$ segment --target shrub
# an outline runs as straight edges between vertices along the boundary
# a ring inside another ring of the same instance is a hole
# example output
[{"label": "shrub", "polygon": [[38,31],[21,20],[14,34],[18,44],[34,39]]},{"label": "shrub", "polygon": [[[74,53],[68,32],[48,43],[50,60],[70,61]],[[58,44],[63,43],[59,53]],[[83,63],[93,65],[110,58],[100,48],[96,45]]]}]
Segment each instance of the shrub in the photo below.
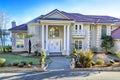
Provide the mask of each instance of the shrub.
[{"label": "shrub", "polygon": [[26,65],[28,63],[26,61],[22,61],[20,62],[24,64],[22,65]]},{"label": "shrub", "polygon": [[98,60],[100,59],[96,60],[96,64],[99,65],[103,65],[104,63],[104,61],[102,60]]},{"label": "shrub", "polygon": [[0,58],[0,67],[3,67],[5,65],[6,59],[4,58]]},{"label": "shrub", "polygon": [[114,49],[111,49],[111,54],[115,55],[116,54]]},{"label": "shrub", "polygon": [[18,62],[14,62],[13,65],[14,66],[18,66],[19,63]]},{"label": "shrub", "polygon": [[46,57],[46,55],[44,51],[42,49],[42,54],[41,54],[39,62],[41,63],[39,64],[41,64],[43,57],[45,61]]},{"label": "shrub", "polygon": [[118,59],[114,59],[115,62],[119,62],[119,60]]},{"label": "shrub", "polygon": [[12,50],[12,46],[8,46],[10,45],[6,46],[5,47],[5,51],[7,52],[11,52]]},{"label": "shrub", "polygon": [[34,50],[35,55],[38,56],[38,52],[39,53],[37,49],[35,52]]},{"label": "shrub", "polygon": [[7,66],[10,67],[12,66],[12,63],[8,63]]},{"label": "shrub", "polygon": [[108,66],[112,66],[112,63],[107,63],[109,64],[105,64]]},{"label": "shrub", "polygon": [[77,55],[76,47],[75,49],[74,47],[71,55],[72,58],[75,58]]},{"label": "shrub", "polygon": [[27,64],[33,65],[33,62],[32,61]]},{"label": "shrub", "polygon": [[118,51],[116,55],[119,59],[120,57],[120,51],[119,52]]},{"label": "shrub", "polygon": [[92,52],[96,53],[98,51],[97,47],[93,47],[92,50]]},{"label": "shrub", "polygon": [[94,61],[91,62],[93,67],[94,66],[95,66],[96,63]]},{"label": "shrub", "polygon": [[89,51],[85,51],[81,50],[78,54],[80,65],[85,68],[88,67],[92,67],[92,65],[93,53]]},{"label": "shrub", "polygon": [[24,67],[24,64],[22,63],[20,63],[16,66],[20,67]]}]

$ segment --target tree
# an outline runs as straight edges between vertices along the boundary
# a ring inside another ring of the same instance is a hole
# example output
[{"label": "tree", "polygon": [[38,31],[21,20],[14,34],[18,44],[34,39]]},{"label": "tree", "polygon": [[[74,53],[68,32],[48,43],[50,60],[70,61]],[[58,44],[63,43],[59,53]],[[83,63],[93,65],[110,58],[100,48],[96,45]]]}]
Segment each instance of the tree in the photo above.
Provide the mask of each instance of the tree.
[{"label": "tree", "polygon": [[10,22],[10,18],[7,16],[5,12],[1,11],[0,12],[0,33],[1,43],[3,50],[4,53],[5,51],[5,39],[4,41],[6,35],[7,36],[8,35],[6,31],[8,30],[6,28],[9,22]]},{"label": "tree", "polygon": [[30,55],[31,51],[31,42],[30,38],[34,36],[33,34],[27,34],[26,33],[25,38],[28,38],[29,39],[28,46],[29,44],[29,48],[28,52]]},{"label": "tree", "polygon": [[110,36],[104,36],[103,38],[102,36],[102,41],[101,46],[103,49],[103,51],[104,49],[106,54],[113,46],[114,48],[114,45],[113,38]]}]

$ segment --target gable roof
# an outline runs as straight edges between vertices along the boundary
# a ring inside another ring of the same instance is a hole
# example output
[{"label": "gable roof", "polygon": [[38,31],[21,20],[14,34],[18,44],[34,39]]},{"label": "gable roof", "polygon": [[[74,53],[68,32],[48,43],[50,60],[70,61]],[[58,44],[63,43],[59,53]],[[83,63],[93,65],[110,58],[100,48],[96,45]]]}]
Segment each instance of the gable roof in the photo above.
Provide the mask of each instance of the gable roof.
[{"label": "gable roof", "polygon": [[[39,16],[36,18],[26,23],[26,26],[25,25],[25,24],[24,24],[17,26],[14,28],[8,29],[11,30],[27,30],[27,24],[30,23],[35,23],[39,21],[37,20],[63,20],[67,21],[65,20],[69,21],[82,22],[98,23],[113,23],[120,22],[120,19],[118,18],[108,16],[104,16],[90,15],[85,15],[77,13],[70,13],[62,11],[60,11],[57,9],[56,9],[52,11],[47,14]],[[61,18],[49,18],[47,17],[54,13],[56,12],[60,14],[65,17],[65,19]]]},{"label": "gable roof", "polygon": [[112,30],[112,35],[110,35],[114,38],[112,39],[120,39],[120,27],[118,28],[113,31]]}]

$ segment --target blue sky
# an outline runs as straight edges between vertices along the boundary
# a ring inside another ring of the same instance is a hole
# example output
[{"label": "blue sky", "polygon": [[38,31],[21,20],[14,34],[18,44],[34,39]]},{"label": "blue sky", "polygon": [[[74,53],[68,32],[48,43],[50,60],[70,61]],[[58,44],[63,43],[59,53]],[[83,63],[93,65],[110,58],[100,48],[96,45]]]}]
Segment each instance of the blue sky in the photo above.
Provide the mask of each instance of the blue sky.
[{"label": "blue sky", "polygon": [[11,20],[14,20],[18,23],[16,24],[21,24],[26,22],[32,19],[34,19],[34,18],[43,14],[45,14],[55,9],[57,9],[68,12],[79,13],[89,15],[107,15],[116,17],[120,18],[120,0],[0,0],[0,10],[1,10],[7,13],[8,16],[10,16]]}]

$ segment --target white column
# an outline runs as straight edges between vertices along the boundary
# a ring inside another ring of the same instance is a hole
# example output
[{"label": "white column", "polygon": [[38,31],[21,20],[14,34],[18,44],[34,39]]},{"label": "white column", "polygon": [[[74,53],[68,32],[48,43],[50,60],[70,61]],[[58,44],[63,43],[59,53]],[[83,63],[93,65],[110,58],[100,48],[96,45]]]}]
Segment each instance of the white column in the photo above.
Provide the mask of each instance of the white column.
[{"label": "white column", "polygon": [[70,26],[68,24],[67,29],[67,55],[69,55],[69,51],[70,45],[69,46],[70,42],[69,43],[70,39]]},{"label": "white column", "polygon": [[97,30],[96,39],[97,37],[96,42],[96,46],[98,49],[99,50],[100,49],[101,39],[101,26],[99,25],[95,26],[97,27]]},{"label": "white column", "polygon": [[42,48],[44,51],[44,25],[42,23]]},{"label": "white column", "polygon": [[46,50],[48,50],[48,25],[46,25]]},{"label": "white column", "polygon": [[64,25],[64,50],[66,50],[66,25]]}]

